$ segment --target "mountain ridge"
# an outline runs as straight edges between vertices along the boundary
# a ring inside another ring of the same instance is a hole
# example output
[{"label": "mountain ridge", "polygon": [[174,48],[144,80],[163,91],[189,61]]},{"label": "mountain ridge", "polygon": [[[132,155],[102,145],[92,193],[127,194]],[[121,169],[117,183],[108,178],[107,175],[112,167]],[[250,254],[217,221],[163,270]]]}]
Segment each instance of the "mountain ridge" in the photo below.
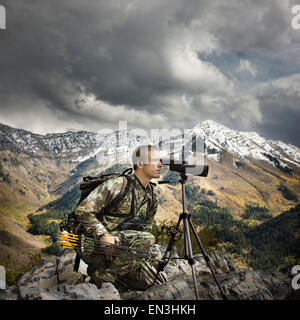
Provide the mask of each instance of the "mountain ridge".
[{"label": "mountain ridge", "polygon": [[[223,149],[244,159],[251,155],[254,159],[272,162],[267,156],[262,154],[262,151],[269,152],[283,160],[300,167],[300,149],[296,146],[277,140],[268,139],[253,131],[241,131],[233,130],[212,120],[206,120],[186,131],[188,134],[195,133],[203,136],[208,139],[207,147],[210,148],[210,143],[220,151]],[[26,130],[13,128],[0,123],[1,149],[5,148],[5,144],[9,142],[16,146],[24,147],[23,151],[36,152],[37,143],[40,142],[53,156],[57,156],[67,150],[73,144],[71,151],[75,154],[74,157],[83,153],[86,157],[92,155],[94,151],[102,145],[104,134],[99,134],[95,132],[82,130],[74,132],[70,131],[59,133],[36,134]],[[107,135],[111,138],[115,135],[119,134],[119,130]],[[13,131],[12,137],[4,136]],[[77,149],[82,147],[82,153]],[[291,161],[290,157],[294,157],[294,161]],[[27,147],[26,142],[32,147]],[[93,151],[88,151],[88,147]],[[22,136],[18,135],[19,132]]]}]

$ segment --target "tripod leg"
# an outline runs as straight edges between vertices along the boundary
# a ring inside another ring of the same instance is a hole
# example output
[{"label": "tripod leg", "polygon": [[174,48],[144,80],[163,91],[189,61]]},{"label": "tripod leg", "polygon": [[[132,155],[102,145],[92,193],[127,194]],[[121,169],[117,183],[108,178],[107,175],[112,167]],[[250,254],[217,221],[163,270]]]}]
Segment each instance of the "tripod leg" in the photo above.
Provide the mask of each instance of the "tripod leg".
[{"label": "tripod leg", "polygon": [[194,267],[195,261],[193,257],[191,241],[190,237],[189,226],[186,220],[188,219],[184,218],[183,217],[184,231],[184,237],[185,251],[186,255],[185,259],[187,259],[189,264],[190,264],[192,273],[196,298],[196,300],[199,300],[198,288],[197,283],[195,269]]},{"label": "tripod leg", "polygon": [[224,294],[223,290],[220,285],[216,277],[213,269],[210,263],[209,257],[206,253],[198,235],[194,227],[194,226],[190,220],[189,218],[188,221],[188,222],[198,243],[201,250],[204,258],[210,270],[217,285],[221,294],[222,298],[225,300],[227,300],[227,296]]}]

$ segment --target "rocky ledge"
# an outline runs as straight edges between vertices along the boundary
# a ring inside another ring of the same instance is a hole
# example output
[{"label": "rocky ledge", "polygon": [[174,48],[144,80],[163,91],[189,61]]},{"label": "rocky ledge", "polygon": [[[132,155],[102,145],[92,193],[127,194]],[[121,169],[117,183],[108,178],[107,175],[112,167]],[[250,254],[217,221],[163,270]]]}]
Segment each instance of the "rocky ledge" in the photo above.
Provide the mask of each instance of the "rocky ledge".
[{"label": "rocky ledge", "polygon": [[[75,259],[75,252],[66,249],[61,257],[52,256],[40,260],[29,269],[20,274],[15,286],[0,290],[0,300],[121,300],[195,300],[194,284],[191,274],[191,268],[186,260],[171,260],[164,270],[168,280],[165,284],[153,287],[145,291],[134,291],[121,293],[110,283],[104,283],[99,290],[90,280],[86,273],[86,265],[81,260],[79,272],[74,272],[73,267]],[[229,300],[278,300],[287,299],[294,295],[291,286],[291,275],[288,269],[284,272],[242,270],[236,267],[230,254],[222,254],[212,253],[210,257],[215,269],[218,280]],[[201,300],[218,300],[222,298],[215,282],[202,256],[195,256],[195,267],[199,296]]]}]

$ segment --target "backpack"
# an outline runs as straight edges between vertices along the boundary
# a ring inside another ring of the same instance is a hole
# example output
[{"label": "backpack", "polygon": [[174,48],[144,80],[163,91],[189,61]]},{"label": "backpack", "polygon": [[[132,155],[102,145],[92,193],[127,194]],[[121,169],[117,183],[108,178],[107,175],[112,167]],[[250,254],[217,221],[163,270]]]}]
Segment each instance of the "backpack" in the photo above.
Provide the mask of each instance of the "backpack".
[{"label": "backpack", "polygon": [[[115,172],[94,177],[89,176],[83,177],[83,183],[81,183],[79,187],[81,191],[81,196],[75,207],[77,207],[83,200],[87,198],[89,194],[93,191],[100,185],[106,181],[110,179],[123,176],[127,178],[127,183],[124,191],[119,194],[105,209],[108,210],[116,205],[126,196],[129,191],[130,186],[132,182],[132,179],[130,175],[133,171],[131,167],[120,173]],[[75,219],[74,210],[67,215],[66,219],[63,220],[60,225],[60,230],[75,234],[81,233],[80,227]]]},{"label": "backpack", "polygon": [[[76,207],[85,199],[87,198],[89,194],[93,191],[100,185],[106,181],[110,179],[123,176],[127,179],[127,183],[125,188],[123,192],[120,192],[117,197],[112,200],[109,205],[105,207],[105,211],[108,211],[112,208],[118,205],[121,200],[129,193],[130,187],[133,182],[132,178],[130,175],[133,171],[131,167],[120,173],[115,172],[95,177],[88,176],[83,178],[84,182],[80,184],[81,195]],[[76,220],[73,210],[67,217],[60,225],[60,231],[66,231],[73,234],[81,234],[83,230]],[[134,219],[134,188],[132,188],[132,198],[130,212],[129,216]],[[151,210],[153,205],[153,187],[157,184],[150,182],[151,189],[152,193],[152,197],[150,206],[148,206],[148,210]],[[98,217],[100,217],[102,212],[101,211]]]},{"label": "backpack", "polygon": [[118,204],[124,197],[128,193],[130,186],[132,182],[132,177],[131,179],[130,174],[133,172],[132,168],[128,168],[120,174],[121,173],[113,173],[102,175],[98,177],[92,177],[88,176],[83,178],[84,182],[84,183],[80,184],[80,189],[82,190],[81,197],[77,205],[81,203],[90,193],[100,185],[106,181],[113,178],[122,176],[126,177],[127,181],[127,183],[124,191],[117,196],[109,205],[106,209],[108,209]]}]

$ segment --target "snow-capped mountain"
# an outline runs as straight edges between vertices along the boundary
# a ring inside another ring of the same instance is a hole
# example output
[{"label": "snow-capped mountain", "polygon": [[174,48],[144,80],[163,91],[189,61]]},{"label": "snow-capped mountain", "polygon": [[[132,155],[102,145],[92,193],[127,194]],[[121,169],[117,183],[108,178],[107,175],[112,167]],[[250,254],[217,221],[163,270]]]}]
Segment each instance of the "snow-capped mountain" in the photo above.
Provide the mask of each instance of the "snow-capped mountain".
[{"label": "snow-capped mountain", "polygon": [[112,132],[108,134],[94,132],[80,131],[75,132],[55,133],[43,135],[33,133],[25,130],[12,128],[6,125],[0,124],[0,150],[22,151],[32,156],[51,155],[57,159],[64,159],[70,162],[80,162],[96,155],[103,150],[107,151],[109,155],[116,153],[113,149],[117,148],[120,153],[124,151],[124,135],[126,135],[129,147],[141,144],[145,139],[144,137],[129,133]]},{"label": "snow-capped mountain", "polygon": [[96,139],[96,134],[92,132],[81,131],[77,132],[69,132],[57,134],[50,134],[42,135],[33,133],[25,130],[12,128],[6,125],[0,124],[0,130],[1,144],[0,146],[1,150],[11,149],[18,150],[34,155],[43,152],[47,152],[57,156],[65,157],[69,154],[77,155],[83,152],[90,152],[91,149],[96,148],[99,144]]},{"label": "snow-capped mountain", "polygon": [[[55,158],[64,159],[70,162],[80,162],[95,156],[100,160],[104,155],[111,158],[111,162],[123,162],[130,159],[130,152],[137,146],[141,144],[151,142],[149,138],[144,136],[134,134],[128,131],[117,131],[105,134],[101,133],[82,131],[50,134],[42,135],[19,129],[15,129],[5,125],[0,125],[0,150],[19,150],[30,154],[33,156],[45,153],[50,154]],[[192,141],[193,136],[204,139],[205,145],[205,154],[211,159],[219,162],[221,153],[225,151],[233,155],[235,159],[234,165],[240,161],[247,161],[260,160],[268,162],[278,169],[290,171],[292,165],[300,167],[300,149],[290,144],[265,138],[255,132],[246,132],[233,130],[214,121],[210,120],[205,120],[197,125],[193,128],[184,132],[186,136],[184,141]],[[171,141],[179,146],[182,139],[181,135],[176,137],[168,138],[162,141],[162,147],[166,146]],[[179,153],[181,149],[179,147],[174,153]]]},{"label": "snow-capped mountain", "polygon": [[204,138],[206,145],[206,151],[209,157],[218,161],[221,152],[225,151],[230,153],[239,159],[250,161],[254,159],[259,160],[267,161],[275,167],[279,169],[284,169],[289,170],[289,165],[294,165],[300,167],[300,150],[298,147],[279,141],[275,141],[265,138],[257,133],[255,132],[247,132],[232,130],[211,120],[206,120],[194,127],[191,131]]},{"label": "snow-capped mountain", "polygon": [[[212,160],[219,161],[221,153],[225,151],[235,156],[234,165],[242,160],[243,161],[251,162],[255,159],[265,161],[271,164],[276,168],[282,170],[290,171],[292,165],[300,167],[300,149],[290,144],[265,138],[255,132],[243,132],[230,129],[211,120],[206,120],[189,130],[185,130],[184,135],[185,150],[188,150],[186,157],[192,153],[192,141],[194,136],[205,143],[204,153]],[[87,156],[97,155],[99,161],[105,149],[113,157],[114,161],[130,159],[131,150],[142,143],[151,143],[150,139],[146,137],[131,135],[128,132],[122,131],[110,136],[98,136],[98,141],[102,141],[98,150],[94,150],[92,154]],[[161,143],[162,149],[170,150],[168,145],[172,142],[175,146],[174,152],[175,158],[180,156],[183,141],[181,135],[164,139]]]}]

